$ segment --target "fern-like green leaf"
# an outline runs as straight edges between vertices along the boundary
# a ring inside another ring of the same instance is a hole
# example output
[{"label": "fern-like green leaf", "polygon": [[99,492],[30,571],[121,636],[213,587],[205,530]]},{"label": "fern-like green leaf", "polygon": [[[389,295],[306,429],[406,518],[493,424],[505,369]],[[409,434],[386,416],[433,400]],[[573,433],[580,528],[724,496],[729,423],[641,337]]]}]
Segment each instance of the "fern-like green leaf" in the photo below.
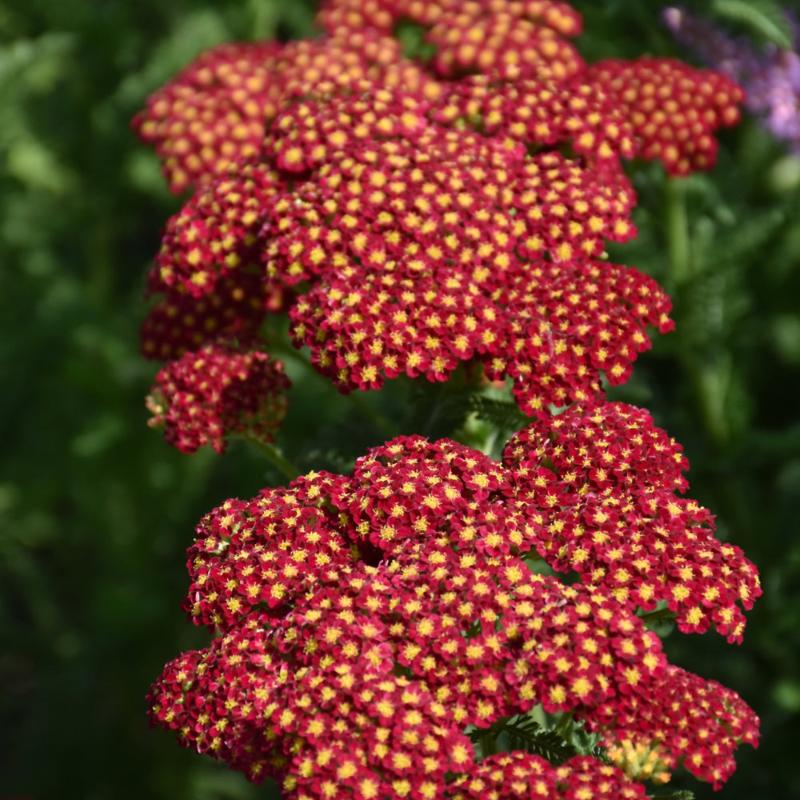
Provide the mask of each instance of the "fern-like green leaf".
[{"label": "fern-like green leaf", "polygon": [[471,397],[470,408],[478,418],[490,424],[504,432],[517,430],[527,424],[530,420],[520,410],[517,405],[512,402],[477,394]]},{"label": "fern-like green leaf", "polygon": [[725,229],[724,235],[715,237],[713,258],[708,259],[710,263],[740,261],[755,256],[758,250],[766,246],[776,233],[785,220],[783,211],[779,209],[773,209],[754,215],[750,220],[739,220],[734,228]]},{"label": "fern-like green leaf", "polygon": [[566,741],[557,730],[542,727],[539,723],[525,715],[519,715],[500,722],[489,728],[472,731],[469,735],[476,744],[480,745],[485,755],[487,754],[487,743],[491,743],[492,750],[497,749],[504,751],[521,750],[541,757],[556,765],[560,764],[574,756],[586,753],[572,741]]}]

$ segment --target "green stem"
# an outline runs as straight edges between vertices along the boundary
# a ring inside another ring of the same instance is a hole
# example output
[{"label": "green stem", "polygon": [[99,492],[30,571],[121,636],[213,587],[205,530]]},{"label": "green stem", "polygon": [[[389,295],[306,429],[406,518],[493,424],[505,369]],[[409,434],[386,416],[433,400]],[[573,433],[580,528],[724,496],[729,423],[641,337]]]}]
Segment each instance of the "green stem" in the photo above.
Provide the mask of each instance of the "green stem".
[{"label": "green stem", "polygon": [[427,437],[431,435],[434,430],[435,424],[439,417],[442,405],[444,401],[443,397],[443,393],[440,387],[436,386],[432,405],[428,409],[428,414],[423,423],[419,429],[422,435]]},{"label": "green stem", "polygon": [[250,0],[248,6],[251,22],[251,29],[252,39],[257,40],[269,39],[274,37],[277,19],[276,18],[275,5],[264,0]]},{"label": "green stem", "polygon": [[499,434],[498,428],[493,427],[487,436],[481,447],[479,449],[486,455],[491,457]]},{"label": "green stem", "polygon": [[730,360],[726,354],[715,359],[705,359],[703,363],[698,363],[693,357],[689,363],[694,386],[699,402],[705,427],[710,437],[717,446],[725,446],[729,439],[728,418],[726,412],[726,401],[730,385],[731,367]]},{"label": "green stem", "polygon": [[279,450],[273,445],[251,437],[245,437],[246,441],[257,447],[272,465],[284,476],[290,480],[292,480],[300,475],[301,471],[281,454]]},{"label": "green stem", "polygon": [[[730,368],[723,360],[701,357],[691,348],[682,348],[680,358],[690,374],[692,385],[699,402],[707,432],[716,445],[724,446],[730,438],[725,411],[725,405],[730,379]],[[665,219],[669,260],[669,272],[674,288],[679,289],[690,279],[694,268],[691,249],[691,241],[686,202],[686,191],[687,183],[685,179],[669,177],[665,185]]]},{"label": "green stem", "polygon": [[568,742],[571,740],[571,735],[570,737],[573,720],[572,712],[565,712],[559,720],[554,729],[557,734],[563,739]]},{"label": "green stem", "polygon": [[673,283],[677,287],[683,284],[690,276],[692,266],[691,261],[691,248],[688,218],[686,204],[686,181],[680,178],[668,177],[665,183],[666,228],[670,274]]}]

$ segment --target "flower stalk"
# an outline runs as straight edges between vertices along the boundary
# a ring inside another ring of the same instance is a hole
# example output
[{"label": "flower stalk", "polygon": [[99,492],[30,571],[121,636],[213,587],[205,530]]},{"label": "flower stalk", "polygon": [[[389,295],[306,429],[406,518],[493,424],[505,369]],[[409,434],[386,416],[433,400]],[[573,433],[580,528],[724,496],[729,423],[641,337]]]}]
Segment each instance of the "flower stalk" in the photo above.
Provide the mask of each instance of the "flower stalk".
[{"label": "flower stalk", "polygon": [[274,444],[256,438],[246,437],[245,440],[259,451],[267,460],[283,477],[291,481],[303,473],[298,467],[297,467],[282,454]]},{"label": "flower stalk", "polygon": [[666,217],[665,222],[670,280],[677,291],[690,279],[692,271],[691,252],[691,243],[686,193],[686,179],[675,177],[668,177],[664,183]]}]

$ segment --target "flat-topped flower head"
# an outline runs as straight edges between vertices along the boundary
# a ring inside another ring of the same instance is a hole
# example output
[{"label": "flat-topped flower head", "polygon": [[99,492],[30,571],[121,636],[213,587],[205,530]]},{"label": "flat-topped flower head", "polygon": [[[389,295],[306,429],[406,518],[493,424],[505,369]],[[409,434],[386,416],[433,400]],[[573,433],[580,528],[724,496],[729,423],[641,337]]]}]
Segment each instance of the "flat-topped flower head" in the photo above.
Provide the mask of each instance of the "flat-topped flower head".
[{"label": "flat-topped flower head", "polygon": [[[169,341],[180,319],[203,319],[181,293],[210,300],[200,308],[215,307],[229,280],[248,283],[247,302],[264,313],[268,303],[290,309],[294,342],[311,347],[313,363],[343,391],[375,388],[401,374],[441,382],[462,362],[479,359],[492,379],[512,378],[516,399],[527,413],[601,396],[601,370],[613,384],[625,381],[638,354],[649,347],[648,326],[670,331],[669,300],[654,282],[633,270],[600,261],[607,241],[626,241],[636,234],[630,215],[636,197],[609,144],[595,110],[606,103],[577,90],[571,100],[562,92],[551,144],[582,140],[589,129],[572,125],[581,118],[594,131],[592,158],[568,158],[553,150],[527,155],[528,133],[520,139],[465,129],[420,94],[377,89],[367,82],[320,81],[312,92],[295,97],[271,123],[260,161],[245,164],[203,186],[166,228],[153,285],[172,289],[167,308],[180,307],[170,318],[158,306],[146,326],[147,349],[154,354],[175,352]],[[619,135],[620,153],[627,152],[624,125],[617,126],[609,106],[609,130]],[[237,307],[230,322],[248,328]],[[211,339],[221,323],[213,318],[207,325]],[[302,282],[305,294],[284,293]]]},{"label": "flat-topped flower head", "polygon": [[558,767],[540,756],[518,751],[489,755],[477,763],[471,772],[458,778],[448,792],[447,797],[453,800],[559,800],[644,800],[647,796],[644,786],[627,778],[622,770],[592,757],[584,756],[573,757]]},{"label": "flat-topped flower head", "polygon": [[258,235],[271,200],[282,188],[282,179],[275,171],[260,163],[237,163],[224,174],[210,180],[196,192],[180,211],[168,220],[154,269],[156,284],[171,289],[178,289],[196,298],[214,293],[219,279],[247,270],[257,263],[260,250]]},{"label": "flat-topped flower head", "polygon": [[[275,200],[261,236],[267,242],[268,278],[288,285],[321,278],[291,309],[295,341],[310,346],[314,363],[343,389],[378,387],[384,378],[403,374],[443,381],[459,363],[480,356],[496,376],[513,375],[525,408],[539,412],[549,403],[594,397],[599,391],[597,368],[608,369],[612,382],[623,381],[636,354],[649,345],[644,329],[649,324],[669,330],[669,304],[660,289],[648,279],[588,260],[603,253],[605,241],[625,241],[636,233],[629,216],[636,197],[614,158],[593,163],[569,159],[553,151],[527,156],[521,143],[454,128],[443,128],[426,117],[427,104],[412,96],[386,92],[347,92],[306,99],[277,119],[266,145],[279,161],[306,176],[306,180]],[[570,338],[553,351],[536,353],[539,362],[523,364],[516,333],[541,317],[536,336]],[[570,314],[587,317],[585,326]],[[596,320],[608,320],[598,331]]]},{"label": "flat-topped flower head", "polygon": [[277,96],[274,78],[272,72],[282,45],[271,42],[221,45],[202,54],[177,76],[148,99],[147,107],[134,120],[134,127],[142,140],[155,146],[171,190],[178,194],[204,176],[226,172],[235,162],[256,156],[263,134],[264,118],[275,113]]},{"label": "flat-topped flower head", "polygon": [[478,73],[504,77],[539,76],[560,80],[575,74],[583,68],[583,61],[569,39],[581,33],[582,23],[580,14],[567,3],[553,0],[436,0],[427,3],[416,0],[330,0],[322,5],[317,21],[328,31],[335,32],[371,29],[390,34],[398,34],[398,25],[411,23],[424,31],[424,41],[433,52],[432,66],[435,72],[445,77],[456,77],[465,73]]},{"label": "flat-topped flower head", "polygon": [[601,370],[611,385],[623,384],[630,375],[633,363],[640,353],[650,348],[649,326],[665,334],[674,327],[669,315],[671,303],[659,285],[634,269],[607,262],[580,262],[559,264],[534,261],[528,272],[520,269],[498,297],[506,324],[499,346],[488,352],[484,360],[487,375],[494,379],[511,378],[515,397],[521,409],[529,415],[541,415],[551,405],[561,407],[573,401],[583,402],[602,398]]},{"label": "flat-topped flower head", "polygon": [[509,468],[518,470],[520,491],[542,499],[553,508],[535,548],[559,572],[576,572],[588,583],[602,585],[624,603],[651,610],[660,602],[675,613],[678,627],[685,632],[704,632],[713,626],[730,641],[741,642],[744,628],[744,610],[749,610],[761,593],[757,569],[737,546],[715,539],[713,516],[695,501],[677,495],[688,487],[682,473],[688,465],[679,445],[657,426],[647,412],[625,404],[611,403],[587,409],[574,406],[551,421],[534,423],[510,440],[503,459]]},{"label": "flat-topped flower head", "polygon": [[250,501],[230,500],[204,517],[196,531],[196,541],[190,549],[188,565],[192,582],[185,605],[195,623],[225,629],[240,624],[249,614],[265,609],[283,615],[291,604],[318,580],[335,585],[341,578],[342,570],[355,559],[348,543],[338,529],[336,515],[330,513],[330,495],[344,479],[339,476],[320,474],[306,477],[288,489],[267,489]]},{"label": "flat-topped flower head", "polygon": [[261,276],[243,268],[231,272],[230,276],[210,281],[214,291],[200,297],[195,297],[183,290],[182,285],[177,291],[166,291],[158,272],[151,273],[151,291],[160,296],[141,326],[140,335],[141,350],[145,358],[162,361],[175,360],[190,350],[197,350],[208,344],[220,341],[235,341],[239,347],[258,347],[258,330],[268,310],[279,307],[283,301],[281,293],[264,286]]},{"label": "flat-topped flower head", "polygon": [[562,406],[573,400],[587,401],[602,396],[599,372],[604,371],[612,383],[624,383],[638,354],[650,346],[647,325],[670,331],[669,300],[655,282],[632,269],[604,262],[554,264],[543,260],[520,266],[510,255],[508,272],[498,276],[479,266],[467,278],[459,271],[421,262],[421,269],[393,267],[380,276],[369,270],[349,267],[322,281],[297,301],[290,314],[296,339],[310,347],[315,364],[342,389],[371,389],[400,374],[436,381],[446,380],[458,364],[477,357],[492,380],[512,379],[515,398],[524,412],[532,415],[546,412],[549,404]]},{"label": "flat-topped flower head", "polygon": [[150,691],[149,697],[151,720],[175,732],[181,745],[226,762],[255,780],[281,776],[288,760],[275,744],[264,736],[263,719],[270,702],[285,697],[286,678],[280,672],[280,653],[272,635],[259,624],[257,617],[253,617],[247,624],[215,639],[205,650],[185,652],[168,664]]},{"label": "flat-topped flower head", "polygon": [[580,74],[573,79],[561,82],[527,79],[500,81],[480,74],[448,84],[437,104],[435,118],[447,124],[463,122],[491,136],[506,136],[531,146],[569,145],[575,153],[599,160],[630,158],[635,154],[633,132],[626,113],[617,100],[597,86],[586,83]]},{"label": "flat-topped flower head", "polygon": [[[445,380],[459,363],[479,356],[495,378],[514,377],[522,406],[534,414],[553,404],[597,396],[600,387],[598,369],[606,369],[612,382],[623,382],[636,355],[648,346],[647,324],[669,331],[669,302],[657,285],[637,273],[589,259],[602,253],[605,240],[627,241],[636,232],[629,218],[635,195],[615,162],[591,164],[550,152],[527,156],[519,143],[495,140],[466,130],[444,129],[424,120],[417,107],[399,109],[386,131],[396,131],[403,118],[413,129],[406,137],[361,141],[340,131],[340,148],[301,188],[275,203],[269,226],[269,276],[290,283],[320,275],[321,280],[290,311],[296,342],[310,346],[314,363],[342,389],[375,389],[386,377],[423,375],[429,380]],[[538,351],[529,358],[523,334]]]},{"label": "flat-topped flower head", "polygon": [[598,711],[594,724],[607,712],[615,721],[604,737],[610,759],[635,779],[669,780],[669,770],[680,764],[694,776],[718,789],[729,779],[735,769],[734,752],[742,742],[757,748],[759,739],[759,719],[736,693],[719,684],[670,665],[647,698],[634,698]]},{"label": "flat-topped flower head", "polygon": [[[159,257],[159,282],[197,297],[216,294],[217,280],[252,267],[263,271],[263,294],[285,308],[280,285],[312,284],[292,309],[294,341],[311,346],[314,363],[343,390],[374,388],[400,373],[444,381],[460,362],[480,358],[491,378],[511,378],[520,407],[532,414],[573,401],[585,402],[601,396],[601,370],[613,384],[626,380],[637,354],[648,347],[647,325],[669,331],[669,302],[658,287],[634,272],[591,260],[603,255],[606,241],[626,241],[636,234],[630,216],[635,197],[617,159],[631,154],[638,112],[629,116],[629,92],[604,86],[604,63],[562,87],[551,81],[500,81],[479,77],[454,84],[448,99],[432,106],[424,93],[373,88],[355,68],[331,77],[298,47],[284,76],[284,108],[272,122],[258,160],[237,166],[202,191],[170,222]],[[146,338],[149,352],[169,352],[170,320],[157,308]],[[550,147],[567,144],[584,157],[567,158],[554,151],[527,155],[522,144]],[[189,304],[179,293],[168,298],[168,312]],[[320,50],[322,61],[334,44],[331,39]],[[478,127],[480,135],[462,128],[463,121]],[[362,35],[378,36],[368,25]]]},{"label": "flat-topped flower head", "polygon": [[419,66],[403,58],[397,41],[372,31],[363,31],[315,40],[293,42],[283,45],[272,42],[225,44],[203,53],[185,69],[148,99],[147,107],[134,118],[134,127],[142,140],[155,147],[171,190],[177,194],[216,175],[228,174],[233,164],[252,159],[259,154],[267,123],[281,108],[287,96],[312,89],[319,81],[332,80],[340,83],[368,80],[379,86],[400,86],[435,97],[438,93],[437,81],[423,73]]},{"label": "flat-topped flower head", "polygon": [[163,427],[166,439],[182,452],[191,453],[208,443],[218,452],[224,451],[226,437],[235,434],[247,435],[262,441],[270,441],[285,414],[286,406],[285,391],[290,387],[281,362],[270,360],[267,354],[259,351],[242,352],[217,345],[207,345],[200,350],[187,352],[161,369],[147,402],[152,415],[150,426]]},{"label": "flat-topped flower head", "polygon": [[684,175],[697,171],[710,169],[716,162],[718,142],[714,135],[719,128],[734,125],[740,118],[739,107],[745,97],[742,89],[725,75],[707,70],[698,70],[674,59],[644,57],[630,61],[611,59],[598,62],[588,69],[587,80],[615,97],[626,111],[636,137],[637,155],[645,159],[661,161],[667,172],[673,175]]},{"label": "flat-topped flower head", "polygon": [[[718,783],[728,778],[737,742],[756,743],[757,719],[735,694],[668,665],[657,634],[600,582],[567,586],[554,577],[531,572],[527,559],[558,514],[570,514],[551,499],[558,464],[563,415],[551,419],[552,471],[532,462],[518,436],[503,464],[451,440],[431,442],[419,436],[400,437],[365,454],[349,476],[312,472],[285,488],[267,489],[251,501],[229,500],[201,521],[188,563],[192,581],[186,606],[193,620],[221,633],[206,650],[184,655],[167,667],[151,693],[153,720],[180,733],[183,744],[213,755],[256,780],[273,775],[290,798],[387,797],[444,797],[502,796],[516,785],[526,798],[643,797],[638,778],[662,779],[682,759],[699,778]],[[555,767],[517,753],[478,762],[466,732],[469,726],[483,731],[504,718],[528,713],[538,705],[547,713],[569,712],[600,737],[622,770],[587,757]],[[679,485],[681,463],[664,434],[654,433],[639,447],[664,452],[665,465],[644,474],[658,492],[659,481]],[[599,485],[630,487],[627,469],[609,467],[610,479],[597,473],[588,454],[574,467]],[[598,416],[594,438],[620,439],[611,409],[607,428]],[[634,441],[630,464],[639,464],[635,427],[628,427]],[[651,577],[666,579],[670,569],[655,564]],[[530,438],[546,423],[535,423]]]}]

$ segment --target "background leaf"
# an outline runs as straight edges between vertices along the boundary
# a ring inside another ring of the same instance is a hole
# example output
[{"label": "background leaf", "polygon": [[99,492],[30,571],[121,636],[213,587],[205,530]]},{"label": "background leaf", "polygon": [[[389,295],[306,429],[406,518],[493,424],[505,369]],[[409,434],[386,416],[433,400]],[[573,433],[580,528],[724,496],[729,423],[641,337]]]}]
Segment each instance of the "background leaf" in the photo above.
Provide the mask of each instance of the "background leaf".
[{"label": "background leaf", "polygon": [[747,27],[752,33],[784,49],[792,49],[792,36],[785,10],[785,6],[773,0],[713,0],[712,9],[721,19],[740,23]]}]

